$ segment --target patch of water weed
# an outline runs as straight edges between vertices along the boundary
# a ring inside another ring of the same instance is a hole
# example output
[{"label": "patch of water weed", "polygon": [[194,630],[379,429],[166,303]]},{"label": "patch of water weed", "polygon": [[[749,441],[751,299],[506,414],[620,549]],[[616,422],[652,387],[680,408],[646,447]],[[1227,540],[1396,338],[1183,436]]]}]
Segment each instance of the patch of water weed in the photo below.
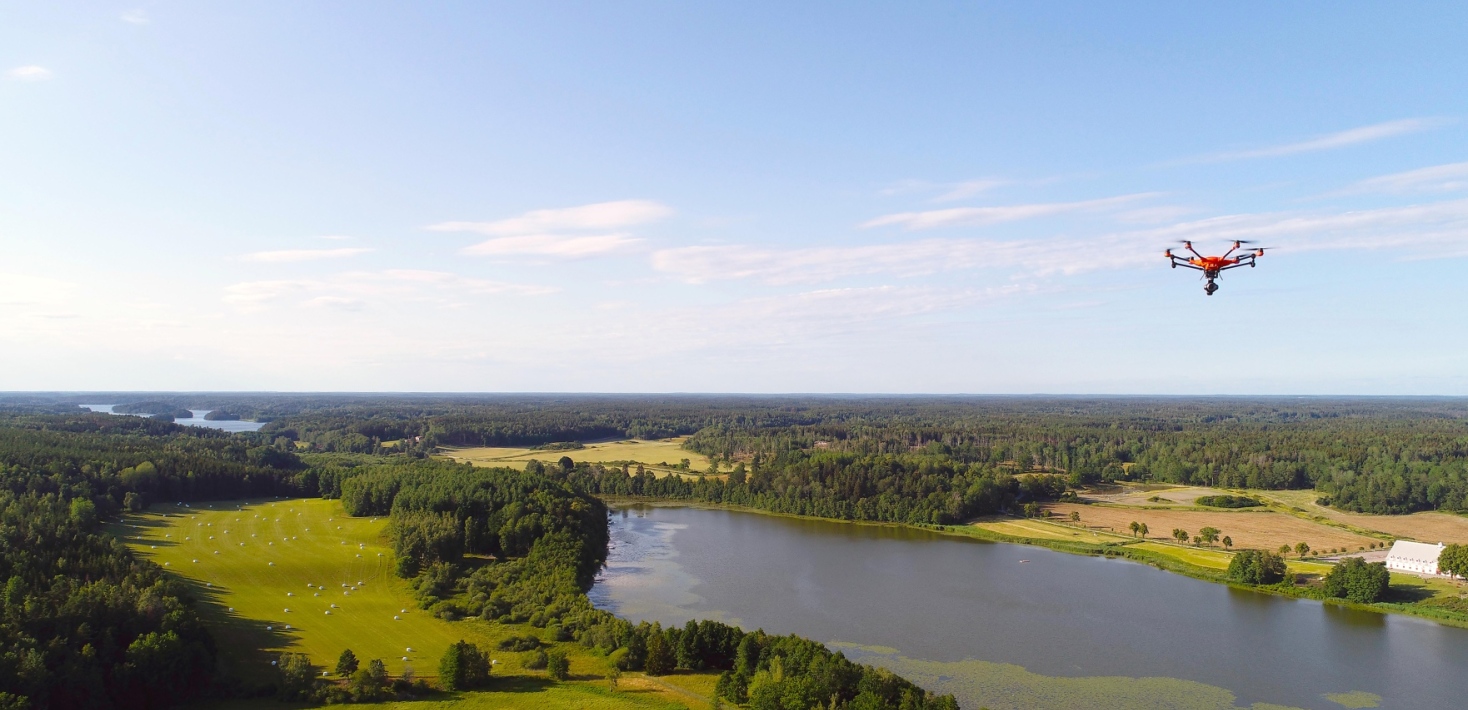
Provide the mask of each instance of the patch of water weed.
[{"label": "patch of water weed", "polygon": [[1016,665],[972,660],[944,662],[915,659],[856,644],[834,642],[827,645],[843,652],[852,660],[884,667],[936,692],[955,694],[963,707],[983,707],[992,710],[1022,710],[1038,707],[1062,707],[1074,710],[1112,710],[1116,708],[1141,710],[1300,710],[1289,706],[1261,703],[1238,705],[1236,695],[1227,689],[1194,681],[1164,677],[1136,678],[1119,676],[1059,677],[1036,674]]},{"label": "patch of water weed", "polygon": [[1351,691],[1343,693],[1328,693],[1324,696],[1332,702],[1351,709],[1374,708],[1380,707],[1382,696],[1363,691]]}]

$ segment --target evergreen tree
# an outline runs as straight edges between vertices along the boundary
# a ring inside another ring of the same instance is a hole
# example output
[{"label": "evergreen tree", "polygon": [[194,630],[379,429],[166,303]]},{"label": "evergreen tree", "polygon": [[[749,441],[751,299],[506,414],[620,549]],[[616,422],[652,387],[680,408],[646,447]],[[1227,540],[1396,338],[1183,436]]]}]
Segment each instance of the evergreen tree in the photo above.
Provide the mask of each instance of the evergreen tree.
[{"label": "evergreen tree", "polygon": [[340,655],[335,670],[337,675],[343,677],[348,677],[358,669],[359,662],[356,656],[350,649],[346,649]]}]

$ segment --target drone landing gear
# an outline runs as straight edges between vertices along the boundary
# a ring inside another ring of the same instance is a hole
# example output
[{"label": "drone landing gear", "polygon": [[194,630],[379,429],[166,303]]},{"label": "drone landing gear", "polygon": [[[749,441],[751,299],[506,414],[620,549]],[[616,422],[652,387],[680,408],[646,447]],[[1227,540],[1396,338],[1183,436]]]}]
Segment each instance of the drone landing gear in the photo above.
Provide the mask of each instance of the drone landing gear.
[{"label": "drone landing gear", "polygon": [[1218,285],[1213,280],[1209,278],[1204,288],[1206,295],[1210,296],[1219,289]]}]

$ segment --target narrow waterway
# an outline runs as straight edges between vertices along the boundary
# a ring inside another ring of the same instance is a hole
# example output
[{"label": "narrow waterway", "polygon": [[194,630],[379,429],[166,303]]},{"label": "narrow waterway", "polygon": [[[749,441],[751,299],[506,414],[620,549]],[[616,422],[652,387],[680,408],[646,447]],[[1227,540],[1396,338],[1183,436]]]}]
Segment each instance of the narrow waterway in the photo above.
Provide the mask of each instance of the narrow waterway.
[{"label": "narrow waterway", "polygon": [[1426,708],[1465,707],[1468,688],[1468,632],[1409,617],[1381,615],[1231,589],[1130,562],[1069,555],[1038,548],[974,541],[905,528],[855,525],[724,510],[633,506],[613,510],[610,561],[591,593],[594,603],[626,618],[681,624],[691,618],[714,618],[775,633],[795,633],[833,644],[855,660],[887,666],[935,690],[956,693],[965,708],[1090,707],[1224,708],[1256,706]]}]

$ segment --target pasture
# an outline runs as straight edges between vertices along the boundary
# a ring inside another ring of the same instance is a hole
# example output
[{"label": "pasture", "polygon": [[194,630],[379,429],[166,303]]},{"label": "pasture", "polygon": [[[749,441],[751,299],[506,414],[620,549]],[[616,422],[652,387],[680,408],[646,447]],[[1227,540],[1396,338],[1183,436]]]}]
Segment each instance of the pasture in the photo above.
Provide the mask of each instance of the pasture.
[{"label": "pasture", "polygon": [[684,473],[674,469],[683,458],[690,461],[689,473],[701,473],[707,471],[710,461],[703,455],[681,448],[686,436],[662,440],[626,440],[583,443],[584,449],[560,451],[541,451],[518,447],[442,447],[444,457],[457,461],[469,462],[479,466],[506,466],[522,468],[532,459],[552,464],[564,456],[580,463],[607,463],[628,461],[641,464],[659,474]]},{"label": "pasture", "polygon": [[110,529],[136,552],[190,583],[201,601],[201,613],[220,645],[222,670],[246,679],[271,678],[271,661],[283,651],[306,653],[321,670],[332,670],[341,651],[349,648],[362,660],[381,658],[395,677],[410,668],[417,677],[436,678],[439,660],[449,644],[462,639],[481,645],[499,662],[493,673],[510,693],[463,693],[441,703],[414,703],[413,707],[633,707],[703,706],[700,693],[678,686],[704,684],[700,675],[690,675],[679,683],[627,673],[615,694],[606,690],[607,661],[577,644],[560,644],[571,660],[572,682],[552,683],[540,672],[520,669],[518,654],[496,651],[498,641],[510,635],[543,634],[529,625],[505,625],[476,619],[452,622],[437,619],[417,608],[407,584],[392,573],[392,553],[384,536],[387,518],[350,518],[336,500],[298,499],[200,503],[193,507],[155,506],[145,513],[129,515]]}]

